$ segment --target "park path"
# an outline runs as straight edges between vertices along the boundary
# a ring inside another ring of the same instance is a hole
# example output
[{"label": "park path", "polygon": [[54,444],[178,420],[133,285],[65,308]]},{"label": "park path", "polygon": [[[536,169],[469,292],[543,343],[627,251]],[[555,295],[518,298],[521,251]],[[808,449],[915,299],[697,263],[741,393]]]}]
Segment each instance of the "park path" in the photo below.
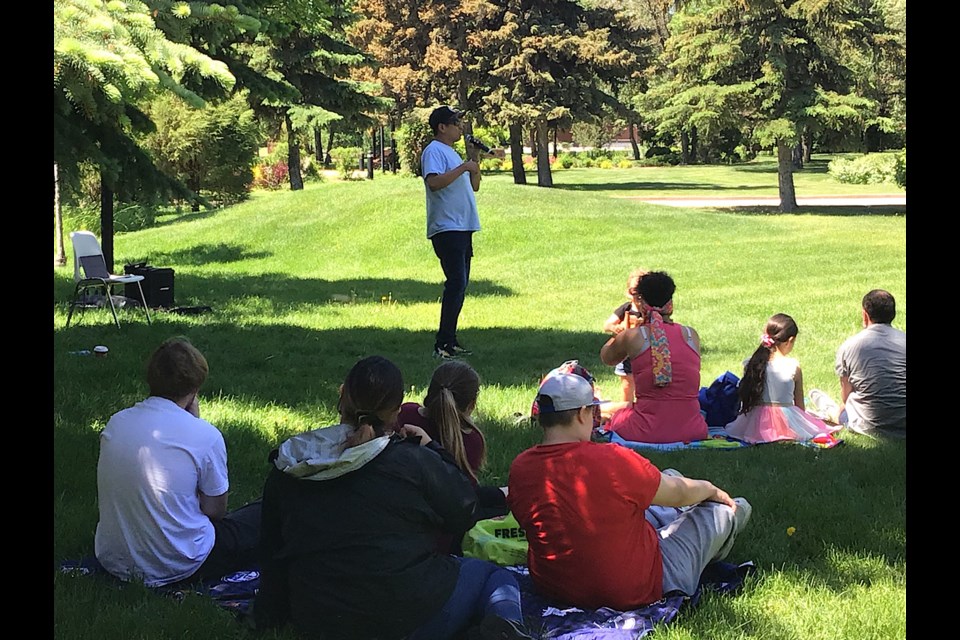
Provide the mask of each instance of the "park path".
[{"label": "park path", "polygon": [[[737,207],[760,206],[778,206],[780,202],[779,196],[740,197],[674,196],[659,197],[639,196],[613,196],[620,198],[643,201],[647,203],[678,207]],[[906,206],[906,194],[901,195],[871,195],[867,196],[853,195],[831,196],[797,196],[797,206]]]}]

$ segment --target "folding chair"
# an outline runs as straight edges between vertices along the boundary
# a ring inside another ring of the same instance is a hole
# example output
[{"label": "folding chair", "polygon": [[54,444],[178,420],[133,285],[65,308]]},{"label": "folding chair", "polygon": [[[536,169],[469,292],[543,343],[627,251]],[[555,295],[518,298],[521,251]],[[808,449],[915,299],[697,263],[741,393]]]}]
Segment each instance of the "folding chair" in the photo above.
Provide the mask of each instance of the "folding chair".
[{"label": "folding chair", "polygon": [[[116,326],[120,327],[112,295],[112,286],[136,283],[140,293],[140,300],[145,300],[140,282],[145,278],[141,275],[115,275],[108,272],[100,245],[95,235],[88,231],[76,231],[70,233],[74,255],[74,279],[76,284],[68,315],[66,326],[69,327],[74,310],[79,305],[83,310],[88,304],[80,300],[80,294],[90,289],[102,288],[111,310]],[[152,324],[147,304],[142,304],[148,324]]]}]

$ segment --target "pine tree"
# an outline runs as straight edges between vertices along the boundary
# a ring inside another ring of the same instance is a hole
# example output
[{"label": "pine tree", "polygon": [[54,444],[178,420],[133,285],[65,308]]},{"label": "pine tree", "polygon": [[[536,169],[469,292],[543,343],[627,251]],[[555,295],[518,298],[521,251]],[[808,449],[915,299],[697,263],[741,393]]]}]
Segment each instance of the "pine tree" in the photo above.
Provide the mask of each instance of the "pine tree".
[{"label": "pine tree", "polygon": [[[124,3],[99,0],[54,0],[54,159],[58,166],[61,188],[77,187],[80,163],[89,162],[98,168],[106,192],[133,199],[154,198],[163,195],[190,199],[196,197],[182,183],[162,173],[136,140],[136,134],[152,130],[152,124],[141,109],[143,102],[158,92],[169,91],[196,105],[204,104],[199,95],[184,85],[185,78],[196,77],[229,89],[235,81],[223,63],[214,60],[191,47],[171,41],[155,26],[152,12],[145,3],[133,0]],[[108,268],[113,268],[112,198],[103,197],[106,206],[101,217],[101,242]]]},{"label": "pine tree", "polygon": [[875,114],[875,102],[857,94],[846,51],[850,48],[860,50],[872,46],[886,31],[863,6],[841,0],[706,0],[688,5],[674,16],[663,60],[671,73],[649,92],[645,103],[658,106],[653,115],[661,132],[697,130],[703,137],[713,137],[730,128],[748,133],[760,146],[777,149],[780,211],[789,212],[797,209],[793,179],[794,151],[806,133],[821,128],[841,129],[852,124],[860,127]]}]

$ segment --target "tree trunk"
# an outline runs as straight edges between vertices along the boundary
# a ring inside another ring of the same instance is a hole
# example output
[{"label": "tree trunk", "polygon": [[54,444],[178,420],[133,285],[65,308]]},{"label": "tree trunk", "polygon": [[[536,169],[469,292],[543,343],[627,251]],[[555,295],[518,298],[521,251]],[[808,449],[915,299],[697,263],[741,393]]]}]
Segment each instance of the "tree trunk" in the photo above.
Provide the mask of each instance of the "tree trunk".
[{"label": "tree trunk", "polygon": [[685,131],[681,131],[681,164],[686,165],[689,163],[689,134]]},{"label": "tree trunk", "polygon": [[538,186],[545,187],[553,187],[548,146],[549,142],[548,127],[545,120],[540,120],[536,122],[537,145],[537,170]]},{"label": "tree trunk", "polygon": [[331,123],[328,128],[328,135],[326,148],[323,161],[324,168],[329,168],[332,163],[331,152],[332,147],[334,139],[333,124]]},{"label": "tree trunk", "polygon": [[794,170],[803,170],[803,152],[802,141],[799,141],[792,149],[792,162]]},{"label": "tree trunk", "polygon": [[386,158],[384,134],[384,128],[381,124],[379,127],[379,152],[380,158],[381,172],[384,173],[387,171],[386,162]]},{"label": "tree trunk", "polygon": [[521,124],[510,124],[509,129],[512,166],[512,171],[515,184],[526,184],[526,179],[523,164],[523,151],[522,140],[523,130]]},{"label": "tree trunk", "polygon": [[697,164],[699,156],[698,139],[698,132],[695,126],[691,128],[690,145],[690,155],[692,164]]},{"label": "tree trunk", "polygon": [[55,230],[57,246],[54,261],[54,266],[64,266],[66,263],[61,202],[60,198],[58,164],[55,161],[53,166],[54,176],[54,202]]},{"label": "tree trunk", "polygon": [[535,158],[538,154],[537,139],[537,131],[535,126],[529,130],[530,137],[529,144],[531,151],[531,156]]},{"label": "tree trunk", "polygon": [[803,149],[803,163],[808,163],[811,161],[812,147],[812,137],[809,130],[805,129],[802,135],[801,142]]},{"label": "tree trunk", "polygon": [[558,156],[558,125],[553,128],[553,156],[555,160]]},{"label": "tree trunk", "polygon": [[103,253],[106,268],[108,272],[113,273],[114,259],[114,206],[112,189],[107,185],[102,173],[100,181],[101,191],[100,240],[101,249]]},{"label": "tree trunk", "polygon": [[314,151],[316,160],[319,164],[323,164],[324,160],[321,127],[317,126],[314,129]]},{"label": "tree trunk", "polygon": [[793,148],[786,140],[781,140],[777,142],[778,165],[778,180],[780,200],[780,211],[784,213],[792,213],[798,209],[793,178]]},{"label": "tree trunk", "polygon": [[630,142],[632,147],[634,160],[640,160],[641,158],[639,146],[636,138],[635,127],[635,123],[628,123],[629,131],[629,136]]},{"label": "tree trunk", "polygon": [[293,129],[291,120],[287,111],[284,114],[284,119],[288,135],[288,172],[291,190],[302,190],[304,186],[300,168],[300,153],[298,137]]}]

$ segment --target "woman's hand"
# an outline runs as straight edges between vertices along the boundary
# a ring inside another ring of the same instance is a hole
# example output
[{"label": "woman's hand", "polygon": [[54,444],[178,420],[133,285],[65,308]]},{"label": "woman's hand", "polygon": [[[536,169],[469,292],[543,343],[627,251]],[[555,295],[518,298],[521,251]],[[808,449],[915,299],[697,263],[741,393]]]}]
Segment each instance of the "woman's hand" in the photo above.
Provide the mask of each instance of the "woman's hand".
[{"label": "woman's hand", "polygon": [[423,446],[427,444],[433,439],[426,433],[424,429],[418,426],[410,424],[404,424],[399,430],[400,435],[405,438],[413,436],[417,436],[421,438],[420,445]]}]

